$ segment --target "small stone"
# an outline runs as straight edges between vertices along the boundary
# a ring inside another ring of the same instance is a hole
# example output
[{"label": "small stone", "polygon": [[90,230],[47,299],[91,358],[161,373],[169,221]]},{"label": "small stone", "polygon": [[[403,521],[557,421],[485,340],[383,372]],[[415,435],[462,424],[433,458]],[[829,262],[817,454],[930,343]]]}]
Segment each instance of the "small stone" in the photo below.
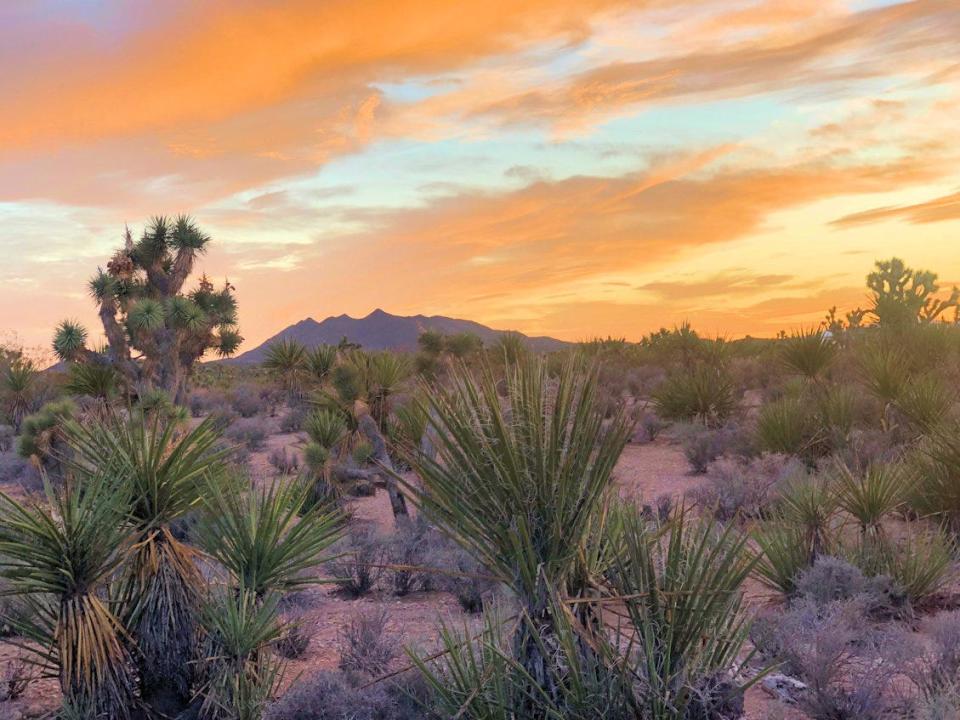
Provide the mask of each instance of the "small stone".
[{"label": "small stone", "polygon": [[807,685],[801,681],[783,674],[775,673],[764,677],[760,685],[764,691],[783,702],[791,704],[795,703],[798,695],[807,689]]}]

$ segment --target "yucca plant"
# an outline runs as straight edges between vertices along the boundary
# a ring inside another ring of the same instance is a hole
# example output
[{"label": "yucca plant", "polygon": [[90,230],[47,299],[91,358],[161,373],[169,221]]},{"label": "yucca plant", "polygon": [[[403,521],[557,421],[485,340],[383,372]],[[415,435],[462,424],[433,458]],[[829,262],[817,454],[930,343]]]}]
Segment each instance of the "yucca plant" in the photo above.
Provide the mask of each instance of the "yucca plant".
[{"label": "yucca plant", "polygon": [[491,354],[500,362],[508,367],[513,366],[525,360],[529,353],[525,338],[520,334],[516,332],[502,332],[493,343],[490,349]]},{"label": "yucca plant", "polygon": [[781,341],[781,360],[787,368],[811,381],[819,381],[836,359],[839,349],[835,342],[822,330],[816,329],[796,333]]},{"label": "yucca plant", "polygon": [[759,550],[758,560],[754,570],[754,576],[764,585],[787,596],[792,595],[795,591],[795,580],[800,572],[811,566],[811,558],[804,530],[794,525],[778,521],[762,523],[751,535]]},{"label": "yucca plant", "polygon": [[0,377],[0,393],[6,414],[17,433],[20,429],[21,423],[29,408],[33,387],[36,380],[37,372],[31,360],[21,358],[16,358],[4,368]]},{"label": "yucca plant", "polygon": [[273,343],[268,347],[263,365],[267,369],[277,375],[291,399],[298,398],[302,393],[303,383],[310,367],[308,353],[303,344],[294,340],[284,339]]},{"label": "yucca plant", "polygon": [[309,507],[312,489],[307,483],[295,481],[286,483],[275,483],[265,488],[244,493],[226,492],[217,482],[211,483],[204,494],[205,512],[197,531],[199,545],[211,557],[217,560],[230,574],[235,584],[261,598],[271,592],[284,593],[296,590],[317,581],[306,572],[325,560],[321,556],[341,535],[343,518],[339,512],[326,506]]},{"label": "yucca plant", "polygon": [[801,530],[803,535],[803,544],[808,556],[808,564],[812,565],[818,556],[826,550],[830,540],[831,523],[836,510],[836,498],[827,483],[816,477],[807,476],[790,480],[780,493],[778,509],[783,519]]},{"label": "yucca plant", "polygon": [[386,431],[386,422],[390,412],[390,399],[397,391],[401,383],[411,374],[412,366],[406,357],[390,352],[382,352],[370,356],[368,371],[367,384],[369,396],[368,401],[371,413],[382,433]]},{"label": "yucca plant", "polygon": [[325,381],[336,364],[338,351],[336,346],[333,345],[321,344],[307,351],[306,358],[306,366],[310,374],[315,381],[321,382]]},{"label": "yucca plant", "polygon": [[950,525],[955,531],[960,529],[960,424],[953,423],[939,429],[912,454],[907,462],[913,482],[909,500],[911,506],[922,516],[935,518]]},{"label": "yucca plant", "polygon": [[958,556],[956,542],[944,533],[936,529],[920,528],[912,528],[898,544],[888,546],[884,551],[881,572],[893,579],[896,584],[903,589],[910,601],[915,605],[921,605],[948,586],[956,576],[955,564]]},{"label": "yucca plant", "polygon": [[750,624],[743,605],[743,584],[757,561],[747,549],[747,537],[730,525],[723,529],[707,523],[690,523],[682,510],[660,532],[652,532],[637,512],[631,515],[618,536],[621,552],[610,578],[614,593],[611,602],[622,603],[626,621],[619,624],[612,647],[629,669],[633,687],[642,688],[633,701],[640,710],[636,716],[660,720],[681,720],[692,717],[712,717],[726,707],[735,707],[747,686],[736,683]]},{"label": "yucca plant", "polygon": [[858,398],[854,389],[844,386],[824,386],[817,400],[817,409],[822,428],[819,434],[829,449],[835,450],[846,447],[857,418],[857,408]]},{"label": "yucca plant", "polygon": [[121,377],[114,367],[106,363],[72,363],[70,367],[67,382],[64,388],[70,395],[91,397],[105,404],[118,395]]},{"label": "yucca plant", "polygon": [[205,677],[199,714],[201,720],[260,720],[267,704],[273,697],[282,680],[283,662],[269,650],[282,637],[285,627],[277,621],[279,595],[258,596],[255,592],[241,586],[222,589],[205,605],[202,618],[207,634],[204,657]]},{"label": "yucca plant", "polygon": [[588,579],[597,569],[584,567],[592,539],[602,533],[612,470],[629,436],[629,426],[621,410],[606,425],[596,405],[596,371],[575,358],[565,365],[555,380],[549,379],[545,361],[525,358],[508,370],[503,385],[508,406],[502,404],[497,379],[488,367],[477,378],[461,369],[453,373],[451,390],[433,390],[426,402],[438,434],[438,458],[410,452],[408,460],[422,481],[422,486],[407,485],[422,510],[492,573],[503,580],[516,595],[524,621],[512,637],[512,658],[530,679],[530,692],[544,693],[557,703],[561,696],[549,653],[527,628],[536,627],[549,645],[556,617],[552,610],[556,597],[578,597],[589,591]]},{"label": "yucca plant", "polygon": [[875,464],[868,466],[862,474],[855,474],[842,460],[835,463],[833,486],[838,506],[854,518],[858,523],[862,536],[877,537],[883,534],[882,520],[892,513],[904,502],[908,488],[906,476],[897,464]]},{"label": "yucca plant", "polygon": [[658,416],[666,420],[683,421],[695,421],[710,425],[717,425],[732,414],[736,407],[734,392],[734,384],[723,370],[703,365],[699,365],[691,369],[675,373],[666,379],[653,394],[653,402]]},{"label": "yucca plant", "polygon": [[946,419],[956,400],[956,393],[937,376],[932,374],[927,374],[910,380],[904,385],[894,403],[896,407],[921,434],[928,434],[934,430]]},{"label": "yucca plant", "polygon": [[58,679],[66,706],[85,711],[85,717],[130,718],[136,696],[131,657],[125,642],[123,627],[108,600],[111,581],[132,548],[125,515],[130,501],[122,488],[108,472],[86,476],[82,483],[70,482],[58,491],[45,481],[46,504],[25,505],[0,492],[0,574],[8,584],[8,592],[21,596],[28,611],[10,619],[24,640],[20,647],[32,656],[33,661],[47,674]]},{"label": "yucca plant", "polygon": [[761,409],[757,420],[756,431],[758,448],[766,452],[787,454],[809,459],[816,453],[818,443],[823,437],[822,431],[815,426],[815,417],[803,399],[799,398],[784,397],[764,405]]},{"label": "yucca plant", "polygon": [[209,419],[186,433],[158,418],[135,417],[129,421],[116,420],[86,425],[72,423],[66,432],[74,455],[71,468],[82,477],[108,471],[130,495],[128,515],[133,535],[134,548],[120,575],[118,593],[124,613],[123,621],[136,645],[142,696],[147,703],[163,711],[188,704],[195,673],[198,632],[197,619],[202,605],[205,583],[198,568],[196,550],[175,538],[170,525],[200,506],[204,489],[224,480],[225,451],[214,447],[219,437]]},{"label": "yucca plant", "polygon": [[910,368],[908,360],[903,351],[890,347],[867,345],[860,353],[859,361],[861,376],[866,387],[875,397],[887,404],[892,404],[899,399],[910,378]]}]

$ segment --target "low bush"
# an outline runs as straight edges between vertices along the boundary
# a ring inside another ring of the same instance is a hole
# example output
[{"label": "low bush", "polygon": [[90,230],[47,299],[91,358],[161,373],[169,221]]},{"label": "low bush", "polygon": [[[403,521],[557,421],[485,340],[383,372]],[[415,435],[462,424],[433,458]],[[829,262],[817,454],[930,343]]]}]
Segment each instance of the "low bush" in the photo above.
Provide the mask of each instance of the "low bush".
[{"label": "low bush", "polygon": [[383,539],[377,535],[375,531],[365,528],[358,527],[352,529],[347,535],[335,548],[335,553],[339,556],[326,565],[327,572],[331,574],[337,587],[344,593],[354,599],[367,594],[375,587],[382,574],[386,551]]},{"label": "low bush", "polygon": [[415,568],[424,568],[429,560],[432,545],[436,540],[436,531],[420,515],[413,521],[402,524],[386,542],[387,551],[386,555],[388,563],[397,567],[388,570],[394,595],[402,596],[418,589],[429,589],[433,578],[430,573]]},{"label": "low bush", "polygon": [[231,392],[229,397],[231,408],[243,418],[251,418],[260,414],[266,414],[269,409],[269,400],[264,395],[260,388],[250,385],[240,385]]},{"label": "low bush", "polygon": [[284,433],[295,433],[303,430],[305,421],[308,414],[305,408],[300,405],[294,405],[280,420],[280,430]]},{"label": "low bush", "polygon": [[225,436],[234,442],[243,445],[253,453],[262,449],[268,435],[268,427],[265,421],[261,419],[251,417],[249,418],[242,418],[233,423],[226,431]]},{"label": "low bush", "polygon": [[340,669],[352,673],[361,673],[374,677],[384,674],[393,660],[399,656],[399,645],[388,631],[389,617],[385,609],[355,614],[340,631]]},{"label": "low bush", "polygon": [[295,684],[267,709],[264,720],[436,720],[437,716],[424,709],[429,706],[429,690],[419,676],[409,674],[391,681],[359,688],[346,673],[322,671]]},{"label": "low bush", "polygon": [[497,586],[496,582],[490,577],[488,572],[469,554],[459,547],[448,543],[446,547],[436,550],[430,557],[429,566],[442,571],[433,579],[438,588],[453,594],[464,611],[473,614],[480,613],[491,598]]},{"label": "low bush", "polygon": [[736,429],[732,427],[712,428],[693,424],[681,427],[678,432],[678,438],[685,456],[694,474],[702,474],[706,472],[710,464],[730,449],[736,440]]},{"label": "low bush", "polygon": [[288,624],[283,633],[274,644],[274,648],[279,655],[288,659],[297,659],[303,657],[307,650],[311,639],[311,634],[305,624],[295,621]]},{"label": "low bush", "polygon": [[665,421],[658,417],[656,413],[648,410],[638,408],[633,414],[636,422],[634,440],[642,443],[649,442],[653,442],[668,425]]},{"label": "low bush", "polygon": [[269,455],[268,459],[271,465],[282,475],[288,475],[297,473],[300,466],[299,458],[296,452],[291,451],[285,447],[274,449]]},{"label": "low bush", "polygon": [[673,421],[699,422],[710,425],[720,424],[736,410],[735,388],[732,382],[722,370],[705,366],[698,366],[690,370],[675,374],[667,378],[653,394],[654,407],[659,417]]},{"label": "low bush", "polygon": [[723,457],[717,460],[710,468],[706,483],[690,494],[697,504],[714,515],[715,519],[725,522],[737,518],[763,518],[769,514],[771,506],[778,498],[778,493],[788,479],[804,471],[799,462],[787,456],[775,454],[765,454],[759,457],[747,460]]},{"label": "low bush", "polygon": [[15,432],[13,427],[9,425],[0,425],[0,452],[6,453],[13,449],[15,441]]}]

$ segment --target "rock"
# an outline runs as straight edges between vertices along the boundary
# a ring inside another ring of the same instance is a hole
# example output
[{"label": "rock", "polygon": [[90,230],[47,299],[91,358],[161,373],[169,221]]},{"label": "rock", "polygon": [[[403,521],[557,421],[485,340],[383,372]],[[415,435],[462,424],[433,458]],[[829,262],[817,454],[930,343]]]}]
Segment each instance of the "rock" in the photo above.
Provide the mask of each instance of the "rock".
[{"label": "rock", "polygon": [[795,703],[798,695],[807,689],[807,685],[801,681],[783,674],[778,673],[774,673],[764,677],[761,682],[761,686],[764,691],[783,702],[792,704]]}]

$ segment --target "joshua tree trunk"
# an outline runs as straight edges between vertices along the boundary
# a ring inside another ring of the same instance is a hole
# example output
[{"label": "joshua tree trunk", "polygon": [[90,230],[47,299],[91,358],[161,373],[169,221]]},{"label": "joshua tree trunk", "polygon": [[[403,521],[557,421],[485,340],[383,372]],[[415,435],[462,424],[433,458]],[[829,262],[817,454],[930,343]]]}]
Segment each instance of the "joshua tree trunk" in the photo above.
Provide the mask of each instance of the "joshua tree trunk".
[{"label": "joshua tree trunk", "polygon": [[407,520],[409,516],[404,496],[400,491],[395,478],[395,470],[386,447],[386,443],[373,417],[369,414],[364,414],[359,419],[359,430],[373,446],[373,458],[384,470],[384,480],[390,501],[395,520]]}]

